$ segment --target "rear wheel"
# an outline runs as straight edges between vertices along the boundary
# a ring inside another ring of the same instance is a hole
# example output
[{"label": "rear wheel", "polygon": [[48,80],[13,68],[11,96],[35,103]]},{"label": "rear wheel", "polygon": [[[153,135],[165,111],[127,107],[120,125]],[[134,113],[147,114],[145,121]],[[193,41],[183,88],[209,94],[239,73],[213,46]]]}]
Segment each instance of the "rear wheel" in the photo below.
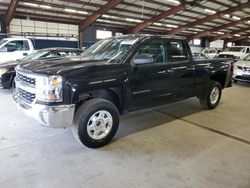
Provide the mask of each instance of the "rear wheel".
[{"label": "rear wheel", "polygon": [[220,101],[221,97],[222,89],[221,85],[217,82],[213,82],[209,87],[206,93],[206,96],[202,98],[200,98],[200,103],[204,106],[209,109],[213,109],[216,108]]},{"label": "rear wheel", "polygon": [[234,79],[233,80],[234,83],[238,83],[238,81]]},{"label": "rear wheel", "polygon": [[119,125],[119,113],[117,109],[114,104],[106,100],[102,99],[91,99],[83,104],[77,111],[74,125],[72,128],[73,135],[77,138],[76,139],[86,146],[90,148],[96,148],[101,147],[105,145],[110,142],[116,133]]}]

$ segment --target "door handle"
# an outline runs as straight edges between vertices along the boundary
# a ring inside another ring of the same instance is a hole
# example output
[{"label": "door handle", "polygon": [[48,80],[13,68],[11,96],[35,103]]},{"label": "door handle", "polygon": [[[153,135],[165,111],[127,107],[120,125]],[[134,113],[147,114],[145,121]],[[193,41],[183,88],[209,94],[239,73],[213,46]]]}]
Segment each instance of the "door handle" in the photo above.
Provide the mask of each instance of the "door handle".
[{"label": "door handle", "polygon": [[29,54],[27,53],[23,53],[23,56],[27,56]]}]

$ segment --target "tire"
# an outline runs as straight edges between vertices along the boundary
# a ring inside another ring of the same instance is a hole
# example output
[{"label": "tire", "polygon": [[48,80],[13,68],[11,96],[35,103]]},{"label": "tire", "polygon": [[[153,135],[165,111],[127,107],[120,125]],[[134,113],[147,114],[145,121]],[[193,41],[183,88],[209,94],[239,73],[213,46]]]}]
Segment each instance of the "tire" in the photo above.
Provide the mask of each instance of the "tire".
[{"label": "tire", "polygon": [[200,98],[200,104],[209,109],[213,109],[216,108],[220,101],[222,92],[222,88],[220,84],[219,83],[214,81],[215,82],[212,82],[208,88],[206,94],[206,96],[202,98]]},{"label": "tire", "polygon": [[16,87],[14,79],[11,81],[11,88],[9,88],[13,91],[14,91]]},{"label": "tire", "polygon": [[117,132],[119,124],[119,112],[114,104],[104,99],[96,98],[97,99],[92,99],[86,102],[80,106],[76,113],[74,124],[72,128],[72,132],[77,141],[90,148],[98,148],[103,146],[109,143]]},{"label": "tire", "polygon": [[234,79],[233,80],[234,83],[238,83],[238,81]]}]

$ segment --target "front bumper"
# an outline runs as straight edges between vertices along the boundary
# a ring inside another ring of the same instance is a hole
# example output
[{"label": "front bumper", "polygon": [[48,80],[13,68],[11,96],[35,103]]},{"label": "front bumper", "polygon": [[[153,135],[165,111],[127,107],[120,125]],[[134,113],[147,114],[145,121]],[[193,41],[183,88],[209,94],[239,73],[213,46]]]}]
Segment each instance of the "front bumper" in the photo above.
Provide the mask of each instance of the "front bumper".
[{"label": "front bumper", "polygon": [[72,126],[73,122],[75,109],[75,105],[64,105],[48,106],[35,103],[30,105],[29,105],[21,100],[19,100],[19,98],[15,92],[14,93],[13,97],[17,104],[18,110],[26,114],[27,116],[32,118],[39,122],[41,125],[50,127],[55,128],[64,128]]},{"label": "front bumper", "polygon": [[239,69],[235,69],[237,70],[234,70],[233,80],[246,82],[250,82],[250,72],[241,70]]}]

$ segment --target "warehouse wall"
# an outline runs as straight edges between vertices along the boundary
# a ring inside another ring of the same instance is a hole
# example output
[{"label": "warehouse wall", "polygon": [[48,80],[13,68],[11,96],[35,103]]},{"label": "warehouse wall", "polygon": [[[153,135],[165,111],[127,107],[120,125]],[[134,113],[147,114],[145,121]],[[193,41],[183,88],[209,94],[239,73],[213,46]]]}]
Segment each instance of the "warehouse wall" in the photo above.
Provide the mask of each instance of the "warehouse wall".
[{"label": "warehouse wall", "polygon": [[68,36],[73,35],[76,37],[68,37],[67,40],[78,40],[78,26],[76,25],[65,24],[50,22],[46,22],[30,20],[20,19],[14,18],[16,19],[13,19],[10,25],[10,31],[11,35],[17,35],[21,33],[27,33],[39,35],[44,35],[44,36],[48,35],[48,37],[43,37],[45,38],[61,40],[65,40],[65,37],[49,37],[52,36],[57,36],[55,35],[62,36]]}]

